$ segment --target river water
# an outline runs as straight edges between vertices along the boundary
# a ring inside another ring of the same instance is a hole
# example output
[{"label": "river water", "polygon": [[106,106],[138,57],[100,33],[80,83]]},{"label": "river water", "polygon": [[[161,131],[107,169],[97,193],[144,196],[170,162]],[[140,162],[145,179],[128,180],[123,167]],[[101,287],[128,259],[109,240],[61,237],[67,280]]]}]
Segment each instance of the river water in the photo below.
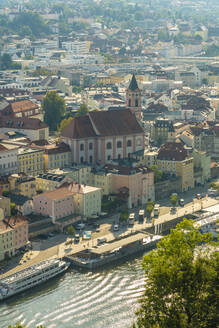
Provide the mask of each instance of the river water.
[{"label": "river water", "polygon": [[14,324],[18,321],[26,325],[30,328],[35,328],[36,325],[45,324],[47,328],[126,328],[131,326],[135,318],[135,311],[138,305],[137,301],[143,292],[145,283],[143,272],[141,268],[141,256],[139,258],[101,272],[91,273],[83,273],[71,270],[39,287],[33,289],[6,301],[0,305],[0,328],[7,328],[9,324]]}]

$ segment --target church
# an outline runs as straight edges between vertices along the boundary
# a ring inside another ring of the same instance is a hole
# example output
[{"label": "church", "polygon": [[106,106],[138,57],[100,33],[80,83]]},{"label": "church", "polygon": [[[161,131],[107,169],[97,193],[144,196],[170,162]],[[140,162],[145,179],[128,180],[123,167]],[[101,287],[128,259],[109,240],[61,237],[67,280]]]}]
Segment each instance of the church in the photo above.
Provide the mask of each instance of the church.
[{"label": "church", "polygon": [[144,149],[144,132],[140,123],[142,113],[141,102],[141,92],[139,88],[134,73],[130,83],[126,91],[126,108],[124,109],[108,111],[92,111],[86,114],[85,116],[75,117],[72,121],[61,133],[61,141],[69,145],[72,153],[72,162],[78,164],[85,163],[94,164],[92,165],[109,163],[114,159],[129,158],[132,153]]}]

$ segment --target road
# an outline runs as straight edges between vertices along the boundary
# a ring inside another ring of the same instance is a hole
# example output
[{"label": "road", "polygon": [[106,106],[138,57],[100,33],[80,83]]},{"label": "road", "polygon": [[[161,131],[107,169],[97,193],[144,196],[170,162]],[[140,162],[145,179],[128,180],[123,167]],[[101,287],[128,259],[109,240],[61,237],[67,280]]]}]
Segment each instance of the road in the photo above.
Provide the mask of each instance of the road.
[{"label": "road", "polygon": [[[0,277],[0,279],[8,275],[34,264],[49,258],[55,257],[59,257],[61,258],[66,255],[76,253],[88,247],[92,247],[97,245],[97,239],[104,236],[108,241],[113,240],[117,237],[120,236],[128,235],[135,231],[141,231],[152,226],[152,222],[145,222],[142,224],[135,222],[134,226],[130,228],[131,227],[120,225],[119,231],[113,231],[113,225],[119,221],[119,214],[117,214],[108,219],[104,219],[100,227],[100,232],[93,232],[92,235],[91,240],[85,241],[80,238],[80,244],[74,244],[74,243],[66,245],[66,243],[74,239],[63,234],[59,234],[46,240],[33,242],[33,250],[25,254],[21,257],[14,257],[9,263],[4,273]],[[177,207],[175,214],[170,214],[170,206],[162,206],[160,216],[154,220],[154,225],[159,225],[163,223],[186,214],[193,213],[205,208],[219,203],[218,199],[208,198],[210,197],[200,200],[194,199],[193,202],[186,203],[184,207]],[[139,208],[134,210],[138,212]],[[85,230],[91,230],[89,227]]]}]

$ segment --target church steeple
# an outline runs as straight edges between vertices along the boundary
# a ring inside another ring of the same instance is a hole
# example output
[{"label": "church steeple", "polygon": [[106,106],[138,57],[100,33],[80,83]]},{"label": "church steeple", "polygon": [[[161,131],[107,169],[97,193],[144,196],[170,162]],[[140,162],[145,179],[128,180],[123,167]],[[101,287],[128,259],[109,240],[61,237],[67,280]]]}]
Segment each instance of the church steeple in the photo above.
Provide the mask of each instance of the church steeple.
[{"label": "church steeple", "polygon": [[138,86],[136,79],[135,74],[133,74],[129,86],[126,91],[126,107],[129,109],[136,115],[137,119],[141,120],[142,116],[142,112],[141,111],[142,107],[141,100],[141,91]]}]

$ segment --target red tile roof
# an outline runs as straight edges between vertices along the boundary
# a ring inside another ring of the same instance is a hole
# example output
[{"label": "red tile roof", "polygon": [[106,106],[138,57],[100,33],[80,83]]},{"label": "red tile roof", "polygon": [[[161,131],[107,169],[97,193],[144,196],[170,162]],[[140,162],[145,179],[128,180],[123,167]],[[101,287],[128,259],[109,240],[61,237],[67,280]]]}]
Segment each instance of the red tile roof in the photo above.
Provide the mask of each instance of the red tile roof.
[{"label": "red tile roof", "polygon": [[61,135],[64,137],[68,137],[74,139],[86,138],[100,136],[117,136],[121,135],[142,134],[144,133],[142,128],[135,117],[130,110],[126,109],[125,110],[109,111],[94,111],[90,112],[85,116],[78,117],[74,118],[68,126],[64,130]]},{"label": "red tile roof", "polygon": [[14,113],[26,111],[31,110],[38,108],[38,105],[35,104],[31,101],[27,99],[27,100],[16,101],[9,104],[4,110],[5,113],[13,112]]},{"label": "red tile roof", "polygon": [[171,142],[167,142],[162,146],[161,147],[158,153],[157,159],[159,160],[176,161],[181,161],[185,160],[188,156],[186,149],[185,150],[182,143]]},{"label": "red tile roof", "polygon": [[25,117],[20,118],[8,116],[0,116],[0,128],[8,128],[21,129],[36,130],[48,127],[46,123],[41,121],[42,120],[35,118],[31,118]]}]

